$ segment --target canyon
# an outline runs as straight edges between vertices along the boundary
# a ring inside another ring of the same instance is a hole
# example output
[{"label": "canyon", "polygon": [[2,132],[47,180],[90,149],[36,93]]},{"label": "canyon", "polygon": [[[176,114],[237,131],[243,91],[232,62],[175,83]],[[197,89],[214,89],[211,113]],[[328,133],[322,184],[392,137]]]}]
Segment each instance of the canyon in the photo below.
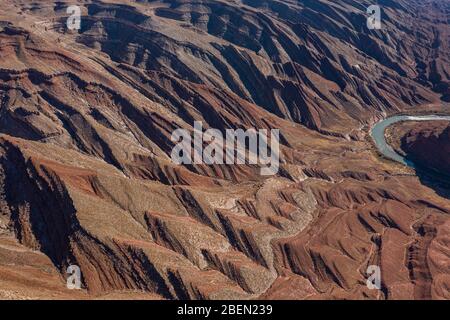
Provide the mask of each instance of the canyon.
[{"label": "canyon", "polygon": [[447,122],[443,122],[435,126],[429,124],[422,127],[416,127],[410,131],[403,137],[401,147],[407,155],[415,161],[427,167],[434,169],[444,175],[450,175],[450,127]]},{"label": "canyon", "polygon": [[[67,1],[0,0],[0,243],[0,299],[450,299],[450,198],[410,168],[380,156],[370,136],[370,129],[379,120],[395,114],[450,113],[450,5],[447,1],[413,0],[378,1],[383,10],[381,30],[367,30],[367,0],[238,0],[82,1],[81,30],[67,30]],[[243,129],[280,130],[280,165],[277,175],[263,177],[257,164],[175,164],[169,157],[176,143],[170,137],[177,128],[193,132],[195,121],[201,121],[205,129]],[[448,170],[448,123],[412,125],[408,122],[398,127],[393,147],[439,170]],[[81,267],[82,290],[70,290],[66,288],[67,269],[71,264]],[[375,264],[381,269],[382,290],[368,289],[366,269]]]}]

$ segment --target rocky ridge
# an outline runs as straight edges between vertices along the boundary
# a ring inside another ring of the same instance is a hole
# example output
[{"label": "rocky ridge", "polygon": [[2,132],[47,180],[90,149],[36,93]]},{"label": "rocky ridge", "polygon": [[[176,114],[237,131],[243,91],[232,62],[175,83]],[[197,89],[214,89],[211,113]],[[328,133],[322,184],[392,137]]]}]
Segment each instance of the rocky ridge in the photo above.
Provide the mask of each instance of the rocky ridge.
[{"label": "rocky ridge", "polygon": [[[448,238],[450,203],[395,164],[381,160],[365,138],[364,128],[385,114],[403,110],[432,108],[448,110],[442,89],[448,84],[448,7],[436,8],[436,2],[397,1],[384,4],[386,29],[374,32],[364,29],[366,1],[146,1],[87,1],[83,3],[82,29],[73,33],[65,29],[67,3],[48,1],[36,2],[3,0],[5,11],[0,14],[0,183],[0,282],[8,284],[0,290],[0,298],[109,298],[214,299],[449,298]],[[170,161],[171,134],[177,127],[191,130],[196,119],[210,128],[246,128],[281,129],[282,161],[278,176],[262,178],[256,166],[197,165],[179,166]],[[73,263],[80,266],[83,277],[83,291],[66,291],[64,281],[66,268]],[[368,290],[365,283],[367,265],[381,265],[383,285],[381,292]],[[13,273],[10,264],[22,267]],[[417,10],[421,4],[430,10]]]}]

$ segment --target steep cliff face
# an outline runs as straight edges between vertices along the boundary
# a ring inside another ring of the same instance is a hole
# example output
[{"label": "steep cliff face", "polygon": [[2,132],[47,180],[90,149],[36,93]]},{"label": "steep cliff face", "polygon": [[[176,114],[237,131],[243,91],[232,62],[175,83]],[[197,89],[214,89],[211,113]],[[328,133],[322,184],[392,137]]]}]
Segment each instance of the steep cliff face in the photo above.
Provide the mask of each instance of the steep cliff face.
[{"label": "steep cliff face", "polygon": [[440,126],[441,127],[431,124],[419,126],[408,132],[402,139],[401,147],[410,159],[426,167],[430,167],[439,172],[446,175],[450,175],[450,126],[449,128],[446,123]]},{"label": "steep cliff face", "polygon": [[[450,110],[441,100],[449,76],[448,9],[446,2],[398,1],[383,2],[383,29],[370,32],[365,26],[368,1],[194,1],[83,1],[80,31],[69,31],[65,28],[67,3],[48,1],[38,2],[3,0],[0,19],[0,282],[8,284],[0,290],[0,299],[13,297],[193,299],[268,298],[280,299],[335,298],[449,298],[449,253],[445,244],[449,228],[450,203],[400,166],[377,158],[363,128],[385,114],[402,110]],[[263,178],[257,165],[177,165],[169,158],[175,143],[169,138],[179,127],[193,132],[194,121],[202,121],[204,129],[280,129],[281,159],[279,174]],[[66,268],[74,264],[81,268],[83,291],[65,290]],[[382,271],[382,291],[374,291],[365,286],[367,266],[378,265]]]}]

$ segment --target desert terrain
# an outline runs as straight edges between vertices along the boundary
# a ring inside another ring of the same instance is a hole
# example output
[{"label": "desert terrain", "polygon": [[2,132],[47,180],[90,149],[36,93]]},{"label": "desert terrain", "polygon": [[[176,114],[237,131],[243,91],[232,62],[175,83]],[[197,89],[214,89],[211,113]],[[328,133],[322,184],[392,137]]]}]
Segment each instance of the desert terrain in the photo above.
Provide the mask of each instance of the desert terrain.
[{"label": "desert terrain", "polygon": [[[80,1],[81,29],[67,30],[67,1],[0,0],[0,264],[0,299],[450,299],[450,199],[445,186],[379,154],[370,137],[370,128],[379,120],[395,114],[450,114],[450,5],[449,1],[415,0],[379,1],[383,11],[381,30],[370,30],[366,27],[368,0],[242,0]],[[275,176],[260,176],[258,165],[177,165],[171,160],[172,132],[180,128],[193,131],[194,121],[201,121],[207,129],[280,129],[280,169]],[[390,140],[396,149],[437,170],[449,170],[449,123],[398,124]],[[78,265],[82,275],[82,289],[70,290],[66,287],[67,267]],[[366,268],[376,264],[381,270],[381,290],[368,289]]]}]

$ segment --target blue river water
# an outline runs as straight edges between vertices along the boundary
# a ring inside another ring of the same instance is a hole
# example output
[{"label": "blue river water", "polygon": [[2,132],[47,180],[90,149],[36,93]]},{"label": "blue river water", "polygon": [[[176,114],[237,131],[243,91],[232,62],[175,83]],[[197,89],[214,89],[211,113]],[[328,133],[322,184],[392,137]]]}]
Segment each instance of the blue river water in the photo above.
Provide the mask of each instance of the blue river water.
[{"label": "blue river water", "polygon": [[379,151],[386,157],[393,160],[408,166],[415,168],[414,163],[396,152],[387,142],[385,136],[385,129],[389,126],[395,123],[403,121],[421,121],[446,120],[450,121],[450,116],[431,115],[417,116],[400,115],[396,116],[393,116],[386,119],[380,121],[374,125],[371,131],[371,135]]}]

